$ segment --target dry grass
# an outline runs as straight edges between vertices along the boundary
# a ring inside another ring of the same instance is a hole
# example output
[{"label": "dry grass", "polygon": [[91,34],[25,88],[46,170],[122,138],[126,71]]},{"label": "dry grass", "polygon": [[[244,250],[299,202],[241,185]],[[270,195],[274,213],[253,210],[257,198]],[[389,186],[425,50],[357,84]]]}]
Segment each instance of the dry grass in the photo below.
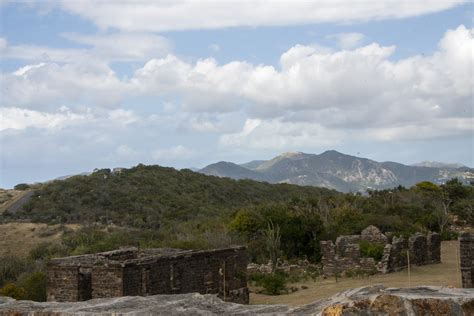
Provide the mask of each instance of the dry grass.
[{"label": "dry grass", "polygon": [[0,256],[10,255],[19,256],[24,256],[28,255],[29,251],[42,242],[59,242],[65,229],[77,229],[80,225],[67,225],[63,226],[57,225],[51,225],[35,223],[10,223],[6,224],[0,224]]},{"label": "dry grass", "polygon": [[21,197],[24,192],[25,191],[1,189],[0,187],[0,213],[2,213],[8,206],[11,203]]},{"label": "dry grass", "polygon": [[[442,263],[418,267],[412,267],[411,272],[411,277],[409,280],[407,270],[383,275],[377,275],[369,277],[352,279],[350,278],[342,278],[336,283],[334,278],[325,280],[309,281],[291,285],[300,288],[297,292],[285,295],[273,296],[251,293],[251,304],[285,304],[299,306],[310,303],[316,300],[329,297],[341,291],[352,288],[375,284],[382,284],[388,287],[407,287],[421,285],[430,285],[449,286],[460,287],[460,278],[457,260],[458,256],[458,241],[450,241],[442,243],[441,251]],[[307,286],[307,289],[301,289],[302,285]]]}]

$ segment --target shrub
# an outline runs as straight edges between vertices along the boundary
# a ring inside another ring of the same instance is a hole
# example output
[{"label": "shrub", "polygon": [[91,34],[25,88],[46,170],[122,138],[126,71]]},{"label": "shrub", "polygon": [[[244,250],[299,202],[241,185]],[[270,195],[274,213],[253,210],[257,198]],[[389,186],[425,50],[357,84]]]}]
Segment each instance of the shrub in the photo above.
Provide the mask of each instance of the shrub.
[{"label": "shrub", "polygon": [[21,183],[14,186],[15,191],[16,190],[22,190],[20,191],[26,190],[30,188],[30,185],[29,185],[25,183]]},{"label": "shrub", "polygon": [[24,277],[18,281],[18,285],[25,290],[24,299],[36,301],[46,301],[46,296],[47,278],[45,273],[41,272],[34,272]]},{"label": "shrub", "polygon": [[10,282],[16,281],[19,275],[30,269],[32,265],[32,263],[24,259],[18,257],[10,256],[6,256],[4,257],[0,257],[0,287],[4,285],[5,283]]},{"label": "shrub", "polygon": [[13,283],[9,283],[4,286],[4,287],[0,289],[0,295],[11,297],[17,300],[19,300],[24,299],[25,295],[25,291],[23,288],[19,287],[18,287]]},{"label": "shrub", "polygon": [[383,256],[384,249],[384,245],[377,243],[372,243],[365,241],[361,241],[360,243],[359,241],[360,250],[362,257],[367,257],[372,258],[377,262],[381,260]]},{"label": "shrub", "polygon": [[286,285],[286,279],[284,275],[279,273],[274,273],[276,274],[267,274],[263,276],[257,284],[258,285],[262,286],[265,290],[266,293],[270,295],[278,295],[287,290]]},{"label": "shrub", "polygon": [[69,254],[68,251],[65,246],[58,244],[51,243],[47,242],[43,242],[39,244],[29,252],[29,258],[32,260],[40,260],[49,259],[55,257],[67,256]]},{"label": "shrub", "polygon": [[441,239],[445,241],[448,240],[455,240],[459,237],[459,233],[454,231],[444,230],[441,234]]},{"label": "shrub", "polygon": [[265,279],[266,274],[260,272],[256,272],[251,274],[248,276],[249,281],[254,282],[255,284],[260,286],[261,285],[261,281],[264,277]]}]

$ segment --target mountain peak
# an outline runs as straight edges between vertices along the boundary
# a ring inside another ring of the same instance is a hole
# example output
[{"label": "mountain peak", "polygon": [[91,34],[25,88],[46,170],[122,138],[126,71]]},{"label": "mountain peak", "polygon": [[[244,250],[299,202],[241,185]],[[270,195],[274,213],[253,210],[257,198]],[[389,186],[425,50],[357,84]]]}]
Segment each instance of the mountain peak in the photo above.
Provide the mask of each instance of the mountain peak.
[{"label": "mountain peak", "polygon": [[290,158],[288,159],[295,158],[299,158],[305,155],[304,153],[298,151],[290,152],[292,151],[283,153],[276,157],[274,158]]},{"label": "mountain peak", "polygon": [[442,183],[453,177],[459,177],[464,183],[473,178],[471,170],[438,168],[424,168],[409,166],[392,162],[380,162],[360,157],[359,153],[355,156],[349,155],[333,150],[328,150],[320,154],[310,154],[299,152],[285,152],[267,161],[253,161],[239,166],[231,163],[220,163],[216,165],[211,165],[201,170],[202,173],[237,179],[251,179],[273,183],[285,183],[320,186],[335,189],[343,192],[356,191],[364,191],[368,188],[379,189],[393,188],[400,185],[405,186],[410,186],[422,181],[430,181],[437,184]]},{"label": "mountain peak", "polygon": [[335,150],[327,150],[325,151],[319,155],[323,156],[349,156],[347,155],[342,153]]}]

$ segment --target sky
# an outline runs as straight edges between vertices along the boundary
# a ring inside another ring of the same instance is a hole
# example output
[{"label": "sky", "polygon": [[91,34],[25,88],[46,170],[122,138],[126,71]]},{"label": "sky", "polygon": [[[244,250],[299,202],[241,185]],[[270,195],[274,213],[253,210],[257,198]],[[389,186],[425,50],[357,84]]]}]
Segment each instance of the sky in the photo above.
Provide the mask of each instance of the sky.
[{"label": "sky", "polygon": [[474,56],[473,2],[458,0],[269,1],[265,0],[217,1],[36,0],[20,1],[0,0],[0,187],[7,188],[23,182],[31,183],[100,168],[129,167],[142,163],[176,167],[200,167],[222,160],[240,163],[256,159],[268,159],[287,151],[318,153],[333,149],[344,153],[381,161],[393,161],[409,164],[427,160],[462,163],[472,167],[474,154],[473,118]]}]

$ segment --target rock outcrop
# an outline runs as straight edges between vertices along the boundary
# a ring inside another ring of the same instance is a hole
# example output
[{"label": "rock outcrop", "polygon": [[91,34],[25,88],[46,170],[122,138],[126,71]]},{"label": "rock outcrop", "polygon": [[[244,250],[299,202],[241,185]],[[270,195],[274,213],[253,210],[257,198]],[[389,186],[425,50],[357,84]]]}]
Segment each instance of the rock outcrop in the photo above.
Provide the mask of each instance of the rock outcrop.
[{"label": "rock outcrop", "polygon": [[219,315],[223,314],[307,315],[459,315],[474,315],[474,289],[457,289],[427,286],[404,289],[392,288],[385,288],[381,285],[371,286],[344,291],[328,299],[320,300],[302,307],[292,307],[284,305],[244,305],[222,301],[214,295],[186,294],[170,295],[159,295],[144,297],[127,297],[96,299],[83,302],[63,303],[51,302],[42,303],[27,301],[16,301],[10,298],[0,297],[0,315],[17,315],[26,314],[34,316],[59,315],[151,315]]}]

